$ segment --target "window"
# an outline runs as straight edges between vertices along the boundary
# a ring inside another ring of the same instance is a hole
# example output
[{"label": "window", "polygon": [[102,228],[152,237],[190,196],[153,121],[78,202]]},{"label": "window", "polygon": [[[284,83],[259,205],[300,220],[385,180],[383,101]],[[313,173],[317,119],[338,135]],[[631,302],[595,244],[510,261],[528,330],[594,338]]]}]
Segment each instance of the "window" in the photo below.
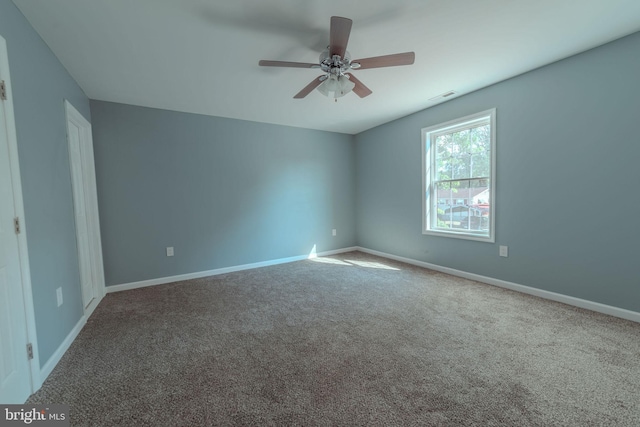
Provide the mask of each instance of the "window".
[{"label": "window", "polygon": [[434,126],[422,129],[423,163],[423,234],[429,234],[490,242],[494,242],[495,182],[495,109],[483,112]]}]

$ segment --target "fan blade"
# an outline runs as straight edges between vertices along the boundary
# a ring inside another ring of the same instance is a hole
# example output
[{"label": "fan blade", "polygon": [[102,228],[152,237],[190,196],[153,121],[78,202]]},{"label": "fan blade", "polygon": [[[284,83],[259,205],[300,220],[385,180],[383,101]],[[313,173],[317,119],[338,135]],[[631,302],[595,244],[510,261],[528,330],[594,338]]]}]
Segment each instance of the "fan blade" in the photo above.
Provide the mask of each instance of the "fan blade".
[{"label": "fan blade", "polygon": [[306,86],[298,93],[294,96],[294,99],[301,99],[305,97],[316,88],[326,79],[322,78],[326,76],[322,75],[317,78],[311,82],[311,83]]},{"label": "fan blade", "polygon": [[361,66],[353,69],[365,69],[386,67],[395,66],[410,65],[414,63],[415,57],[415,52],[405,52],[396,54],[353,60],[352,63],[359,63]]},{"label": "fan blade", "polygon": [[372,93],[372,91],[359,80],[351,73],[344,74],[348,76],[350,81],[352,81],[355,85],[352,91],[357,95],[362,98],[366,97]]},{"label": "fan blade", "polygon": [[292,62],[279,61],[265,60],[259,60],[259,66],[280,67],[304,68],[320,68],[319,64],[306,63]]},{"label": "fan blade", "polygon": [[329,50],[331,56],[338,55],[342,58],[344,58],[350,33],[352,25],[352,20],[347,18],[332,16],[330,26],[330,41]]}]

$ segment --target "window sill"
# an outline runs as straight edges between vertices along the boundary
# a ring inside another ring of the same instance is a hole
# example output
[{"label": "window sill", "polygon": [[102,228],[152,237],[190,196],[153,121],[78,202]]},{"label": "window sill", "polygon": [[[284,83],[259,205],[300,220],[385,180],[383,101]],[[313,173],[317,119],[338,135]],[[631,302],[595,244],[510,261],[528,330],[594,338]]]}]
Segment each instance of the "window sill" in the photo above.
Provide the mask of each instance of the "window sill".
[{"label": "window sill", "polygon": [[485,236],[470,234],[462,232],[446,231],[427,230],[423,230],[422,233],[424,235],[429,235],[443,237],[477,241],[489,243],[495,243],[495,238],[493,235]]}]

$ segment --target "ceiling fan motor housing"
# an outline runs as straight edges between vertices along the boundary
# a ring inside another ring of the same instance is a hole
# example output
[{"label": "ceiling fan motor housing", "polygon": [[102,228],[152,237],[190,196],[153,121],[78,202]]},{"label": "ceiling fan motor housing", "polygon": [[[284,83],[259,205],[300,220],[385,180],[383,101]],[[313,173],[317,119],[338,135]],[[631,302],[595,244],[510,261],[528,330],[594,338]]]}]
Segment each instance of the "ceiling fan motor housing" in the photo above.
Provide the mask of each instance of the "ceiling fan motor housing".
[{"label": "ceiling fan motor housing", "polygon": [[338,76],[340,76],[351,69],[351,56],[349,52],[345,50],[345,54],[342,58],[338,55],[331,56],[328,48],[321,53],[319,58],[320,68],[325,72]]}]

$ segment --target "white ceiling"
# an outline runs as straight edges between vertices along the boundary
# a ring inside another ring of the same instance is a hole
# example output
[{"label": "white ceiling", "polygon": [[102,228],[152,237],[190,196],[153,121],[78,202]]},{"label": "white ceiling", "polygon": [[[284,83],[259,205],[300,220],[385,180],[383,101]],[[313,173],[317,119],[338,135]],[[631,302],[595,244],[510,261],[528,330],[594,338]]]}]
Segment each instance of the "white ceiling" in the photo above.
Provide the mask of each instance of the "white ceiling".
[{"label": "white ceiling", "polygon": [[[459,96],[640,30],[640,0],[225,0],[13,0],[91,99],[353,134],[442,102],[428,100],[451,89]],[[351,93],[335,102],[315,91],[300,101],[291,97],[321,73],[317,70],[258,67],[259,59],[317,63],[318,54],[328,45],[329,19],[333,15],[349,17],[354,21],[348,48],[354,59],[415,50],[416,62],[410,66],[353,71],[374,93],[363,100]]]}]

